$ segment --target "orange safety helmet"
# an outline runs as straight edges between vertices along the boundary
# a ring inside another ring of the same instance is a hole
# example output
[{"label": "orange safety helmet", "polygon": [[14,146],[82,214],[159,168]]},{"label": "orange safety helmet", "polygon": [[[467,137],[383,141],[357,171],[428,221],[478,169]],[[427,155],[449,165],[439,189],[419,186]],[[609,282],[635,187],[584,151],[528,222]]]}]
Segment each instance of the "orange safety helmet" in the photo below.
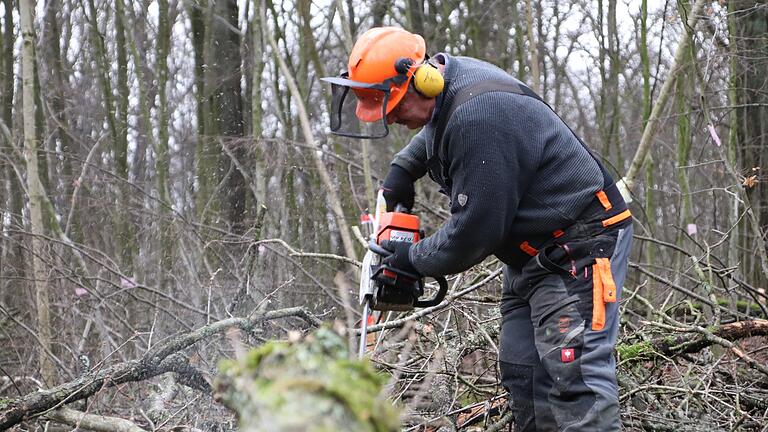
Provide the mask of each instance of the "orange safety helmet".
[{"label": "orange safety helmet", "polygon": [[[411,59],[414,63],[419,64],[424,60],[426,52],[426,45],[424,40],[421,36],[396,27],[377,27],[369,30],[362,34],[355,44],[349,57],[348,66],[349,81],[368,84],[381,83],[399,74],[395,67],[399,59],[404,58]],[[349,85],[357,95],[358,101],[355,114],[361,121],[372,122],[379,120],[394,109],[406,93],[414,72],[412,68],[407,71],[405,80],[401,83],[390,83],[389,94],[386,103],[386,109],[382,111],[382,104],[384,100],[380,91],[363,88],[356,88],[353,84]]]}]

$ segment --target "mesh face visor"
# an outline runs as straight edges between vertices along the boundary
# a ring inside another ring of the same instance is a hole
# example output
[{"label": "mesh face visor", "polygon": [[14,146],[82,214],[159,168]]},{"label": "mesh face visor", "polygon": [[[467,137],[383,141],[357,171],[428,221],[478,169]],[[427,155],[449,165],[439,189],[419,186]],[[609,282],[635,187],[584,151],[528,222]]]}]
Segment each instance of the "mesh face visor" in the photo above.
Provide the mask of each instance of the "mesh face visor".
[{"label": "mesh face visor", "polygon": [[391,84],[400,85],[406,77],[396,76],[379,83],[366,83],[349,80],[346,72],[339,77],[326,77],[321,80],[331,83],[332,97],[330,119],[330,128],[332,133],[337,135],[354,138],[371,139],[382,138],[388,135],[389,130],[386,119],[386,109],[390,94],[390,88]]}]

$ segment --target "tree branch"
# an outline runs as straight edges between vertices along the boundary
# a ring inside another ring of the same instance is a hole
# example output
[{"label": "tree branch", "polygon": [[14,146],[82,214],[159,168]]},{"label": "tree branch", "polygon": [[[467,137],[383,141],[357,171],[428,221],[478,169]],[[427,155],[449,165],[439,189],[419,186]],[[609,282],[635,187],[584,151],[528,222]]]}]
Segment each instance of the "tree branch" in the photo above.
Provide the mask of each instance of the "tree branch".
[{"label": "tree branch", "polygon": [[[128,382],[142,381],[169,372],[180,373],[184,378],[199,376],[199,374],[192,374],[186,358],[179,352],[204,339],[220,333],[229,328],[238,327],[247,331],[260,322],[289,317],[298,317],[313,326],[319,326],[322,322],[302,307],[294,307],[256,314],[246,318],[230,318],[210,324],[188,333],[172,337],[151,349],[141,359],[118,363],[100,370],[85,374],[77,379],[47,390],[41,390],[27,395],[17,400],[0,401],[0,430],[5,430],[29,418],[47,413],[65,404],[88,397],[107,387],[111,387]],[[188,385],[203,390],[207,387],[195,378]]]},{"label": "tree branch", "polygon": [[98,432],[145,432],[145,430],[139,427],[131,421],[119,418],[90,414],[63,407],[46,414],[46,417],[57,422]]}]

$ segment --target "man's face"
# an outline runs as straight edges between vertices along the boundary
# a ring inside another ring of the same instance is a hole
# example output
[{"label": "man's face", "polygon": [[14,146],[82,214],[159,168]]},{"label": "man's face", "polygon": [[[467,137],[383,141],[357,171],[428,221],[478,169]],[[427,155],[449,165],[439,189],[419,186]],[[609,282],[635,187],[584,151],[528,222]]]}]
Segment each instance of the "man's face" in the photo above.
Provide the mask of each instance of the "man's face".
[{"label": "man's face", "polygon": [[422,97],[410,89],[403,98],[393,110],[386,116],[387,122],[390,125],[394,123],[405,125],[410,129],[417,129],[423,127],[430,120],[434,103],[433,99],[427,99]]}]

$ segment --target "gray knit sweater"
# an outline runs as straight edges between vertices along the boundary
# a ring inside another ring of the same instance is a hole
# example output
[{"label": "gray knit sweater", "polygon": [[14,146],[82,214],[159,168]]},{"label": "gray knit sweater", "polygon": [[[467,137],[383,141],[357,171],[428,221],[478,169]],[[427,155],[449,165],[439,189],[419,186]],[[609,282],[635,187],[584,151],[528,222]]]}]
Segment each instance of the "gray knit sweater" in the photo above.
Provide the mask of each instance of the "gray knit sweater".
[{"label": "gray knit sweater", "polygon": [[407,170],[417,179],[427,172],[427,161],[438,147],[442,149],[439,160],[448,178],[437,181],[451,200],[451,216],[439,230],[411,248],[410,259],[415,268],[423,274],[431,276],[451,274],[466,270],[492,254],[510,265],[520,251],[519,244],[528,239],[551,235],[553,231],[568,227],[595,198],[594,194],[602,188],[604,180],[598,164],[551,109],[543,103],[529,96],[505,92],[491,92],[474,97],[456,109],[445,128],[442,143],[433,143],[438,118],[461,88],[482,80],[516,80],[501,69],[486,62],[466,57],[454,57],[442,54],[437,59],[445,63],[446,90],[438,98],[433,118],[392,161]]}]

